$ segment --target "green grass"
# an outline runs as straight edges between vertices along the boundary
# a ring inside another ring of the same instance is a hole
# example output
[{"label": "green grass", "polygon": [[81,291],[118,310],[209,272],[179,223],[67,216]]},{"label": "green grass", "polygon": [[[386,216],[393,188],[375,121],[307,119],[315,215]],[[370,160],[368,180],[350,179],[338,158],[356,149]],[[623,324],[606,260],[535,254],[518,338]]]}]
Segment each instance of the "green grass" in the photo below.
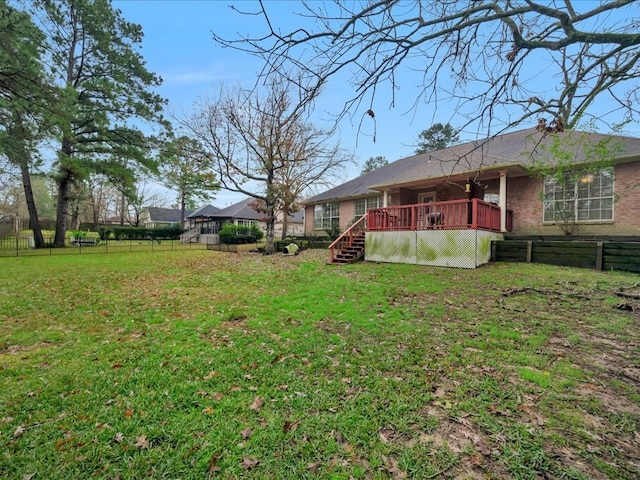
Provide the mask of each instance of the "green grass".
[{"label": "green grass", "polygon": [[[339,267],[325,265],[326,251],[306,251],[295,257],[236,254],[195,250],[106,255],[72,255],[0,259],[0,355],[0,478],[146,478],[329,478],[333,479],[434,478],[639,478],[638,432],[640,428],[638,344],[637,312],[616,309],[616,289],[637,284],[637,276],[539,265],[498,264],[472,270],[364,263]],[[512,287],[538,289],[508,292]]]}]

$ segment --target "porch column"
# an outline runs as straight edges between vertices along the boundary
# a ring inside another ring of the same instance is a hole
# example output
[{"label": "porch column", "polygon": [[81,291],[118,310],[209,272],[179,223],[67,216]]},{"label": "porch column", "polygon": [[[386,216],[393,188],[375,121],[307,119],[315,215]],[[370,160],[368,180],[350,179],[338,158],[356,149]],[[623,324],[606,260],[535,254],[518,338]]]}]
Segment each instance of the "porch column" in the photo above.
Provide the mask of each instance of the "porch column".
[{"label": "porch column", "polygon": [[385,209],[388,205],[388,190],[385,189],[383,192],[383,206]]},{"label": "porch column", "polygon": [[500,207],[500,226],[501,232],[506,232],[507,202],[507,171],[501,171],[500,174],[499,197]]}]

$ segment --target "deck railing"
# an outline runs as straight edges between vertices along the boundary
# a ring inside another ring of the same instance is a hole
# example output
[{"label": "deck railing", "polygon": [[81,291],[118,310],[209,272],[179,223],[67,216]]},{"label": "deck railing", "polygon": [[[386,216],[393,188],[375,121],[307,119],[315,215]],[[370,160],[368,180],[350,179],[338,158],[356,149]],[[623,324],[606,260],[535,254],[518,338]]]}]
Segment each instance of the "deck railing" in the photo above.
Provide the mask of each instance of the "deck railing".
[{"label": "deck railing", "polygon": [[354,244],[354,239],[367,230],[367,225],[368,219],[367,215],[363,215],[338,237],[329,247],[331,256],[330,258],[333,259],[336,253]]},{"label": "deck railing", "polygon": [[[458,200],[443,202],[435,202],[370,209],[367,213],[367,231],[387,231],[441,229],[478,229],[497,232],[501,231],[500,206],[477,199],[470,200]],[[512,221],[512,212],[507,210],[507,231],[511,231]]]}]

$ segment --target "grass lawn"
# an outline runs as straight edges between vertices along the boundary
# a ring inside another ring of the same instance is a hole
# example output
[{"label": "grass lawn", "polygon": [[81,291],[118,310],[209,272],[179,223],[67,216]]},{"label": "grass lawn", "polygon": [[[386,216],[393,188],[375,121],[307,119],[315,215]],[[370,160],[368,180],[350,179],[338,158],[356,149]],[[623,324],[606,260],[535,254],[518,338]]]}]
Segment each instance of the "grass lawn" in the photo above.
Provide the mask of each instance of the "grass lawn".
[{"label": "grass lawn", "polygon": [[472,270],[366,263],[338,267],[326,265],[327,251],[306,251],[295,257],[195,250],[191,252],[141,252],[133,254],[0,258],[0,479],[206,479],[210,478],[317,479],[481,479],[490,478],[640,479],[640,304],[638,276],[541,265],[495,264]]}]

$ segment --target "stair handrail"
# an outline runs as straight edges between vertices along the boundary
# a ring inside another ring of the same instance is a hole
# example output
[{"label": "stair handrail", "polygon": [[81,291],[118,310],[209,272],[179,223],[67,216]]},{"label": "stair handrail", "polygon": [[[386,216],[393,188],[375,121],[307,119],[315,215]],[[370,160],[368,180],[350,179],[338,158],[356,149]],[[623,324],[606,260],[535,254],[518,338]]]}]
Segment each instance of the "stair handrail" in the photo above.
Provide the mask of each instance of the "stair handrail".
[{"label": "stair handrail", "polygon": [[364,231],[366,231],[367,225],[367,215],[365,214],[356,221],[333,242],[329,245],[330,253],[330,260],[334,260],[334,254],[336,250],[340,251],[340,250],[352,245],[355,237],[359,235]]},{"label": "stair handrail", "polygon": [[193,238],[197,237],[200,233],[200,227],[196,226],[180,235],[180,240],[183,244],[187,241],[189,241]]}]

